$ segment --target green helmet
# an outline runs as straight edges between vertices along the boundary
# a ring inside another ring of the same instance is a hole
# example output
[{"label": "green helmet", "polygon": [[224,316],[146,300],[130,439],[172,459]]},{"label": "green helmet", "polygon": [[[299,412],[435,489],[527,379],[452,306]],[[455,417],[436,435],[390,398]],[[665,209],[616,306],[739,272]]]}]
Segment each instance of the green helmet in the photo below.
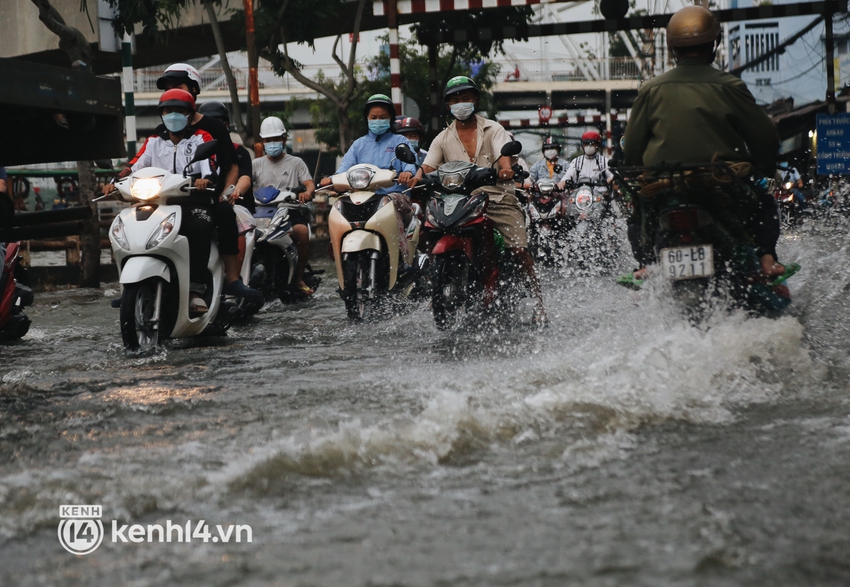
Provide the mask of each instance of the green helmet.
[{"label": "green helmet", "polygon": [[448,100],[449,96],[467,90],[472,90],[477,96],[479,93],[477,86],[471,78],[467,76],[455,76],[447,82],[444,93],[444,100]]},{"label": "green helmet", "polygon": [[373,106],[381,106],[386,108],[390,113],[390,118],[394,119],[396,115],[395,107],[391,99],[387,95],[381,94],[374,94],[368,98],[364,106],[363,113],[364,117],[368,117],[368,113]]}]

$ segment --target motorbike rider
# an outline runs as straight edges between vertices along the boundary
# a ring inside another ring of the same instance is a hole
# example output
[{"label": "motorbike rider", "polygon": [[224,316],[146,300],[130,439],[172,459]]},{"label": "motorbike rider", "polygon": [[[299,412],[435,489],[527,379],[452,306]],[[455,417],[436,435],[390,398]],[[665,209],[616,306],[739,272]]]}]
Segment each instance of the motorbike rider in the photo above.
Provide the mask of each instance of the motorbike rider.
[{"label": "motorbike rider", "polygon": [[[229,199],[232,204],[243,206],[253,214],[255,210],[255,205],[253,196],[252,173],[252,157],[250,152],[241,144],[234,141],[233,146],[235,150],[238,173],[234,192]],[[230,116],[227,107],[219,101],[208,101],[198,106],[198,112],[204,116],[221,121],[230,133]]]},{"label": "motorbike rider", "polygon": [[[223,189],[221,177],[216,174],[209,159],[194,164],[188,169],[190,176],[199,176],[192,183],[199,190],[214,188],[209,203],[186,204],[179,233],[188,237],[190,253],[190,312],[196,315],[205,313],[208,308],[203,298],[214,223],[218,228],[219,249],[224,264],[226,281],[225,294],[243,298],[262,299],[261,293],[244,285],[239,274],[238,249],[238,231],[233,206],[218,199]],[[188,91],[175,88],[164,92],[160,98],[158,108],[163,123],[156,128],[156,134],[149,137],[121,175],[149,167],[158,167],[181,174],[199,144],[218,137],[215,160],[222,175],[226,170],[235,169],[233,148],[225,128],[219,121],[203,116],[195,123],[195,99]],[[115,190],[111,183],[103,187],[104,196]]]},{"label": "motorbike rider", "polygon": [[[368,98],[364,106],[363,114],[367,121],[369,132],[353,142],[335,173],[343,173],[355,165],[363,163],[371,164],[383,169],[394,168],[398,173],[397,184],[391,187],[378,189],[376,193],[385,194],[393,200],[397,214],[402,258],[406,259],[408,255],[407,242],[405,228],[413,218],[413,209],[409,197],[403,193],[404,185],[410,183],[416,170],[415,166],[395,159],[395,149],[397,145],[408,142],[405,136],[390,132],[392,122],[396,115],[394,103],[384,94],[374,94]],[[319,185],[326,186],[331,184],[331,178],[323,178]],[[409,271],[409,266],[403,262],[401,271]]]},{"label": "motorbike rider", "polygon": [[456,76],[448,81],[444,91],[444,101],[455,120],[432,141],[426,160],[409,185],[413,185],[426,173],[430,173],[446,162],[459,160],[468,161],[480,166],[489,167],[495,162],[498,167],[498,185],[479,188],[489,193],[487,214],[504,238],[507,253],[511,259],[524,274],[526,286],[535,297],[537,308],[534,319],[541,325],[547,321],[539,283],[528,247],[524,213],[515,194],[514,174],[510,158],[500,157],[501,147],[512,139],[500,124],[475,114],[479,103],[479,91],[474,81],[466,76]]},{"label": "motorbike rider", "polygon": [[[259,134],[263,142],[264,156],[253,160],[252,169],[254,183],[259,187],[271,186],[282,191],[291,189],[303,184],[306,189],[297,196],[302,205],[312,200],[316,186],[304,161],[300,158],[285,152],[285,143],[289,134],[280,118],[272,116],[262,120]],[[312,295],[313,291],[302,279],[309,255],[309,214],[300,209],[290,209],[289,218],[292,224],[292,238],[298,250],[298,262],[295,275],[297,291],[304,295]]]},{"label": "motorbike rider", "polygon": [[408,141],[417,159],[416,164],[421,165],[427,155],[428,151],[421,148],[421,142],[425,135],[425,128],[417,118],[404,116],[397,116],[395,119],[395,125],[394,129],[396,133],[404,136]]},{"label": "motorbike rider", "polygon": [[785,184],[790,182],[792,184],[790,190],[793,194],[795,203],[802,208],[805,206],[805,197],[802,192],[804,186],[802,178],[798,170],[794,167],[790,166],[786,160],[778,164],[776,176],[780,186],[784,188]]},{"label": "motorbike rider", "polygon": [[[574,184],[578,183],[582,180],[597,181],[603,177],[609,183],[614,177],[608,167],[608,159],[600,153],[602,142],[600,133],[595,130],[589,130],[582,134],[581,141],[583,154],[576,157],[571,161],[562,181],[559,185],[559,189],[563,189],[568,182]],[[605,187],[601,185],[600,190],[607,191]]]},{"label": "motorbike rider", "polygon": [[[541,179],[551,179],[557,184],[561,184],[563,178],[567,171],[569,163],[561,157],[562,146],[555,137],[548,136],[544,138],[542,146],[543,158],[535,162],[531,167],[528,180],[526,182],[526,187],[531,187],[532,183],[535,183]],[[563,189],[563,185],[559,185],[559,189]]]},{"label": "motorbike rider", "polygon": [[[750,161],[764,174],[773,175],[780,141],[776,127],[751,94],[742,80],[712,66],[721,36],[721,24],[708,9],[694,4],[678,10],[667,24],[667,42],[677,63],[675,68],[642,84],[632,109],[626,130],[624,151],[626,165],[654,165],[663,162],[698,163],[716,160],[735,162]],[[776,244],[779,234],[779,220],[773,195],[755,187],[751,190],[753,212],[750,218],[741,218],[752,235],[761,263],[761,272],[768,276],[782,275],[786,269],[776,261]],[[641,265],[647,264],[652,259],[639,243],[640,217],[630,219],[629,235],[636,257]],[[646,274],[643,266],[635,275],[640,278]]]}]

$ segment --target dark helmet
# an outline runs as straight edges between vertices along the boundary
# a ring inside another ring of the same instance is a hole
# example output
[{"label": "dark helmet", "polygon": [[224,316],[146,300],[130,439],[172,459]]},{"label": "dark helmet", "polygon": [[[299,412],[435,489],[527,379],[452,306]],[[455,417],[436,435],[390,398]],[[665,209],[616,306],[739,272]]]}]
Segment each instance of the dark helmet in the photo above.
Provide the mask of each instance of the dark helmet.
[{"label": "dark helmet", "polygon": [[582,145],[594,143],[598,145],[601,145],[602,140],[599,132],[594,130],[590,130],[582,134],[581,141]]},{"label": "dark helmet", "polygon": [[455,76],[447,82],[444,92],[444,101],[447,101],[450,96],[457,93],[467,90],[472,90],[477,97],[480,93],[475,82],[470,77],[464,76]]},{"label": "dark helmet", "polygon": [[707,8],[697,5],[692,5],[680,9],[672,16],[667,26],[667,45],[672,48],[685,47],[710,44],[715,42],[721,34],[721,26],[719,21]]},{"label": "dark helmet", "polygon": [[220,120],[226,124],[230,124],[230,118],[228,109],[223,103],[216,101],[210,101],[199,105],[197,111],[203,115]]},{"label": "dark helmet", "polygon": [[162,75],[157,80],[157,88],[165,91],[168,81],[175,81],[179,83],[185,83],[195,95],[199,95],[201,78],[197,70],[190,65],[183,63],[177,63],[168,67]]},{"label": "dark helmet", "polygon": [[381,94],[374,94],[369,97],[364,106],[363,113],[364,117],[368,117],[368,114],[371,108],[375,106],[382,106],[388,110],[392,119],[396,117],[395,107],[391,99],[387,95]]},{"label": "dark helmet", "polygon": [[543,141],[541,150],[544,151],[548,149],[557,149],[559,152],[562,148],[562,146],[557,140],[557,139],[551,136],[547,136]]},{"label": "dark helmet", "polygon": [[164,92],[161,96],[158,105],[158,109],[160,110],[166,107],[178,107],[185,108],[191,111],[195,111],[195,100],[191,93],[178,88],[174,88]]},{"label": "dark helmet", "polygon": [[397,116],[395,120],[395,132],[399,134],[404,134],[410,132],[418,132],[423,135],[425,130],[421,122],[415,117]]}]

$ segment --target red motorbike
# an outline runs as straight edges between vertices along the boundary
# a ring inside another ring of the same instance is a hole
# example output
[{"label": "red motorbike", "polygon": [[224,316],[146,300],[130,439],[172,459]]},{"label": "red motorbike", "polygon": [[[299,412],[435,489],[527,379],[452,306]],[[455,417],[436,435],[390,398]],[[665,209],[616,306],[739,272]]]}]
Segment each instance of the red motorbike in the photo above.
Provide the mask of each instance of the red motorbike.
[{"label": "red motorbike", "polygon": [[[30,319],[23,313],[23,308],[32,304],[34,297],[31,288],[18,281],[25,278],[25,271],[20,264],[20,258],[18,254],[20,247],[19,241],[5,245],[3,272],[0,276],[0,342],[13,342],[24,336],[28,331],[30,324]],[[0,251],[4,250],[2,243],[0,243]]]},{"label": "red motorbike", "polygon": [[[486,192],[475,192],[479,187],[496,184],[497,174],[494,168],[479,167],[467,161],[452,161],[444,164],[437,170],[426,175],[423,179],[428,196],[425,211],[424,235],[431,265],[430,284],[432,313],[438,329],[446,329],[453,325],[463,313],[490,310],[504,294],[502,282],[509,288],[517,279],[500,279],[512,264],[503,258],[503,242],[493,223],[486,215],[489,196]],[[511,141],[500,150],[503,157],[517,154],[523,149],[519,142]],[[413,155],[405,145],[399,145],[395,154],[401,161],[412,162]]]}]

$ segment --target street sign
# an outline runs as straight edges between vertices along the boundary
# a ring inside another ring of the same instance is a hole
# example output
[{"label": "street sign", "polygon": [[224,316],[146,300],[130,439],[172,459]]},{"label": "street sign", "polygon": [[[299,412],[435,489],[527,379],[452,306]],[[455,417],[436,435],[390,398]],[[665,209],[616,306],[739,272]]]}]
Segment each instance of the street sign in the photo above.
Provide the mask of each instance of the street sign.
[{"label": "street sign", "polygon": [[553,112],[550,106],[545,105],[538,108],[538,113],[539,119],[541,123],[547,123],[551,119]]},{"label": "street sign", "polygon": [[822,114],[817,115],[817,175],[823,175],[835,174],[840,175],[850,175],[850,113],[834,114],[836,115]]}]

